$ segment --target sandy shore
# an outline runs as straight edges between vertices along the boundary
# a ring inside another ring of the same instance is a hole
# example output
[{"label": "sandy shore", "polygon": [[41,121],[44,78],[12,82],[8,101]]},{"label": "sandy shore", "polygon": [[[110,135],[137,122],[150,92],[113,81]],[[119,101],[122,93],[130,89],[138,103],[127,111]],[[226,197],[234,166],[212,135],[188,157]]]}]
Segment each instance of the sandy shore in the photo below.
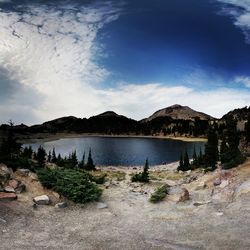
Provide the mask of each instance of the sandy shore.
[{"label": "sandy shore", "polygon": [[160,139],[164,139],[179,140],[189,142],[205,142],[208,140],[205,138],[194,137],[166,136],[160,136],[156,135],[156,136],[135,135],[115,135],[95,134],[89,134],[85,133],[81,134],[71,133],[62,133],[52,134],[42,133],[40,134],[34,134],[20,139],[18,140],[22,143],[26,143],[42,141],[51,141],[58,140],[64,138],[72,138],[93,137],[98,137],[119,138],[147,138]]}]

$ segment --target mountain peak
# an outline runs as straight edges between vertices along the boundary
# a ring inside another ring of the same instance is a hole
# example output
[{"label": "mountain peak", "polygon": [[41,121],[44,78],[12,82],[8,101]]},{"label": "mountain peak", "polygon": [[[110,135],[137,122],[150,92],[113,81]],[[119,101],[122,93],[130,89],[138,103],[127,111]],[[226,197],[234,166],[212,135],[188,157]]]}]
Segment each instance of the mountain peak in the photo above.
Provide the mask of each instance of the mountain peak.
[{"label": "mountain peak", "polygon": [[145,121],[150,121],[158,117],[169,117],[173,119],[188,120],[193,120],[196,118],[198,118],[202,120],[207,120],[212,118],[212,117],[204,113],[196,111],[187,106],[183,106],[178,104],[174,104],[174,105],[167,107],[157,111],[152,115],[144,120]]},{"label": "mountain peak", "polygon": [[107,111],[98,115],[97,116],[105,117],[116,116],[116,117],[119,116],[121,115],[119,115],[113,111]]}]

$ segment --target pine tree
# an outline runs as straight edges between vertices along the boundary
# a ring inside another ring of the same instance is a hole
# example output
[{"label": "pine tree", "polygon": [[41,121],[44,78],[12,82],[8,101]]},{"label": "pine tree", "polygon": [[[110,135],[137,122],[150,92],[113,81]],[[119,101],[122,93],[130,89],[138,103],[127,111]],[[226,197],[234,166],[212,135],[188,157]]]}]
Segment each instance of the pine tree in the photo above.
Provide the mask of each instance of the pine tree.
[{"label": "pine tree", "polygon": [[183,155],[181,152],[180,156],[179,165],[177,169],[179,171],[184,171],[184,164],[183,159]]},{"label": "pine tree", "polygon": [[51,162],[53,163],[57,163],[57,159],[55,151],[55,149],[53,146],[52,155]]},{"label": "pine tree", "polygon": [[52,151],[49,151],[48,158],[48,162],[51,162],[52,157],[51,152]]},{"label": "pine tree", "polygon": [[200,150],[198,158],[198,165],[201,166],[204,164],[203,159],[204,158],[201,147],[200,146]]},{"label": "pine tree", "polygon": [[191,169],[189,159],[189,157],[186,149],[184,156],[184,166],[183,167],[184,171],[187,171]]},{"label": "pine tree", "polygon": [[210,128],[208,132],[208,140],[205,146],[205,157],[204,155],[205,160],[205,164],[207,169],[209,170],[213,170],[216,168],[216,164],[218,160],[219,153],[218,152],[218,138],[216,133],[214,129],[212,128]]},{"label": "pine tree", "polygon": [[146,160],[143,171],[141,175],[142,179],[141,181],[144,182],[149,182],[149,166],[148,159],[146,159]]},{"label": "pine tree", "polygon": [[37,158],[38,164],[41,168],[42,167],[45,165],[46,157],[45,159],[46,155],[46,151],[45,150],[41,145],[38,149],[37,154]]},{"label": "pine tree", "polygon": [[93,162],[91,150],[91,149],[90,147],[87,161],[87,165],[86,163],[85,168],[87,170],[96,170],[95,166]]},{"label": "pine tree", "polygon": [[84,169],[85,165],[85,151],[84,151],[82,159],[78,165],[79,168]]},{"label": "pine tree", "polygon": [[222,141],[220,147],[220,159],[222,164],[226,162],[227,161],[226,157],[227,158],[228,147],[227,144],[226,139],[224,134],[222,137]]}]

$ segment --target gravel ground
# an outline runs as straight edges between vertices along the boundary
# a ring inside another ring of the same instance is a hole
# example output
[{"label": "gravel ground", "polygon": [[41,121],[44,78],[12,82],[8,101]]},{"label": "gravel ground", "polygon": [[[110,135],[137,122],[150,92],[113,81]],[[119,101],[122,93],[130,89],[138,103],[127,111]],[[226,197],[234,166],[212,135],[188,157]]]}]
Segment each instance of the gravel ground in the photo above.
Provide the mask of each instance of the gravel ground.
[{"label": "gravel ground", "polygon": [[[106,203],[108,207],[103,209],[97,209],[97,202],[85,205],[71,205],[64,209],[57,209],[52,206],[40,206],[35,211],[32,207],[32,203],[17,201],[6,203],[0,203],[0,250],[29,250],[34,249],[59,250],[70,250],[129,249],[133,250],[158,249],[180,250],[197,249],[223,249],[228,250],[233,249],[250,249],[250,192],[232,199],[226,199],[222,195],[220,200],[211,198],[208,203],[200,206],[194,206],[194,201],[207,200],[211,192],[211,188],[195,191],[196,184],[188,184],[184,186],[190,189],[191,200],[184,203],[176,203],[171,195],[165,200],[158,204],[149,204],[148,199],[153,188],[152,183],[141,187],[147,194],[133,191],[133,186],[125,180],[104,190],[102,201]],[[234,188],[240,182],[249,180],[249,176],[244,172],[244,175],[239,175],[230,186]],[[222,193],[218,188],[214,191],[217,197]],[[226,193],[230,193],[228,188]]]}]

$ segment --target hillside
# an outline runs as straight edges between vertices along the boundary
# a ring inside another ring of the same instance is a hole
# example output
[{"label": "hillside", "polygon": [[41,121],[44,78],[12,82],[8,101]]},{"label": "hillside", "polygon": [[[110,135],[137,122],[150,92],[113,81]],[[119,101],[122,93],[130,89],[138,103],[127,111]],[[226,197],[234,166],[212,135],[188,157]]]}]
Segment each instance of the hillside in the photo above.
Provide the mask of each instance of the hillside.
[{"label": "hillside", "polygon": [[207,120],[214,119],[214,118],[204,113],[196,111],[187,106],[183,106],[176,104],[157,111],[154,114],[147,118],[142,121],[147,122],[159,117],[167,117],[171,118],[175,120],[194,120],[198,118],[198,119],[203,120]]}]

